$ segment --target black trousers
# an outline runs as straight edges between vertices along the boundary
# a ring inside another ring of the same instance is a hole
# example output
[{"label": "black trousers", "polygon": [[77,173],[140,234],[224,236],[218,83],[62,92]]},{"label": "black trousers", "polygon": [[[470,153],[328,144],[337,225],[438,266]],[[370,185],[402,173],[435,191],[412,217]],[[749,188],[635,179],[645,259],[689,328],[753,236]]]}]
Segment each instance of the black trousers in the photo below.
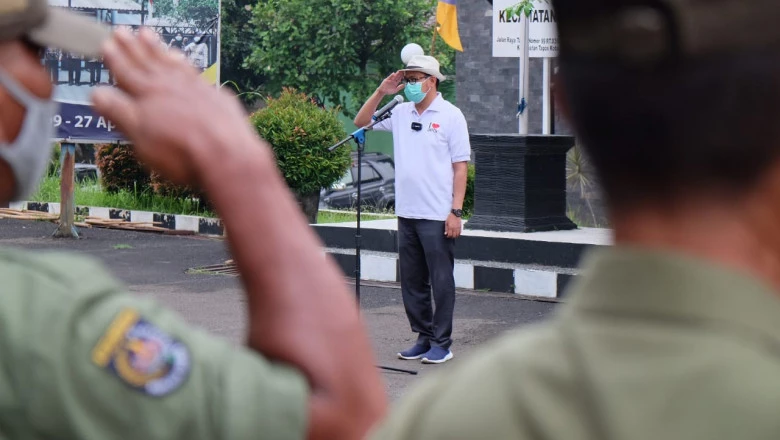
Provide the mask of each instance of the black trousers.
[{"label": "black trousers", "polygon": [[418,334],[418,343],[428,345],[438,346],[448,350],[452,344],[453,313],[455,301],[454,256],[455,240],[445,237],[445,222],[441,221],[409,219],[398,217],[398,230],[400,273],[403,302],[412,331]]},{"label": "black trousers", "polygon": [[59,84],[59,68],[60,70],[59,62],[56,58],[52,60],[46,60],[46,64],[48,68],[51,78],[52,84]]}]

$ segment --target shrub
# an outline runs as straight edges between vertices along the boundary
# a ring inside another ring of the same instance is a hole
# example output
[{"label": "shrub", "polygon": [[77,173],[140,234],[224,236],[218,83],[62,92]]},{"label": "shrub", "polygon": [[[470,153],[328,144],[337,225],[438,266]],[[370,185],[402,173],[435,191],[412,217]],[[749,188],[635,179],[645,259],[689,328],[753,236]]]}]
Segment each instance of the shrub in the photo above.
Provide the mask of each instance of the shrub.
[{"label": "shrub", "polygon": [[285,88],[278,99],[268,98],[266,107],[256,112],[251,116],[251,120],[260,136],[270,143],[275,153],[277,164],[284,176],[289,187],[296,193],[302,195],[319,193],[320,189],[331,185],[342,177],[350,164],[350,148],[345,146],[330,153],[327,148],[346,136],[342,123],[338,120],[337,111],[319,108],[313,99],[292,89]]},{"label": "shrub", "polygon": [[197,197],[197,191],[187,186],[176,185],[165,179],[156,172],[151,172],[150,177],[150,186],[155,194],[166,197],[179,198],[193,198]]},{"label": "shrub", "polygon": [[53,143],[52,148],[52,153],[49,164],[47,170],[47,176],[53,176],[58,175],[60,169],[61,147],[60,143]]},{"label": "shrub", "polygon": [[118,144],[96,144],[96,164],[100,171],[103,188],[110,193],[115,193],[124,190],[134,193],[147,192],[150,188],[150,174],[138,161],[131,146]]},{"label": "shrub", "polygon": [[474,193],[475,171],[475,165],[471,163],[468,164],[467,182],[466,189],[463,206],[464,216],[469,217],[473,214],[474,206]]},{"label": "shrub", "polygon": [[580,145],[576,145],[567,154],[566,169],[567,191],[567,209],[569,217],[580,227],[604,227],[609,224],[602,198],[602,194],[595,171],[587,155]]},{"label": "shrub", "polygon": [[171,182],[161,176],[156,172],[152,172],[150,178],[151,187],[154,193],[159,196],[185,200],[188,199],[196,199],[199,201],[198,206],[203,209],[211,211],[212,207],[206,198],[203,192],[191,187],[178,185]]}]

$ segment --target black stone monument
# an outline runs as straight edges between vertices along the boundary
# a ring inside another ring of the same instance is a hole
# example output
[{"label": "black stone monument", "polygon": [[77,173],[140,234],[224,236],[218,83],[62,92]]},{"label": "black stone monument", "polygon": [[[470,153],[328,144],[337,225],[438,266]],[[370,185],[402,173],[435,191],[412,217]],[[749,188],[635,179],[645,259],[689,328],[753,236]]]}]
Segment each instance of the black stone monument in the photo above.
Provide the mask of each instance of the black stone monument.
[{"label": "black stone monument", "polygon": [[566,154],[576,144],[573,136],[501,134],[472,134],[470,138],[475,160],[474,214],[465,225],[465,229],[478,230],[518,232],[531,232],[576,229],[576,225],[566,216]]}]

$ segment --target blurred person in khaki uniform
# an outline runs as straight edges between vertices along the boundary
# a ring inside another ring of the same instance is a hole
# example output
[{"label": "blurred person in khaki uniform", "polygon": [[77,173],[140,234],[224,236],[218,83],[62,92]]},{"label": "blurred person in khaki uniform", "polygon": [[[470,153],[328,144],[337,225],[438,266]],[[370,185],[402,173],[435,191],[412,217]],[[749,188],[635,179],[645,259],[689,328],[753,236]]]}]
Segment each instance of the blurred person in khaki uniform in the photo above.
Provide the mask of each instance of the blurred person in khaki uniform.
[{"label": "blurred person in khaki uniform", "polygon": [[615,247],[591,252],[583,262],[583,275],[550,320],[506,336],[427,380],[398,404],[393,414],[374,432],[373,439],[544,439],[549,440],[780,439],[780,134],[780,3],[776,0],[554,0],[561,44],[558,96],[596,168],[608,202],[615,239]]},{"label": "blurred person in khaki uniform", "polygon": [[171,180],[205,188],[230,233],[228,241],[243,278],[249,318],[247,347],[236,347],[185,323],[180,317],[150,299],[130,294],[96,262],[69,254],[0,249],[0,438],[7,439],[287,439],[360,439],[384,410],[384,391],[357,309],[338,268],[322,255],[319,241],[310,229],[276,167],[271,149],[256,135],[236,98],[205,83],[180,53],[167,53],[153,32],[111,34],[96,23],[59,8],[49,8],[45,0],[0,0],[0,205],[25,198],[34,191],[50,159],[54,112],[51,79],[37,56],[49,45],[86,57],[104,56],[107,66],[115,73],[120,88],[99,88],[92,97],[97,110],[115,123],[132,142],[138,158]]}]

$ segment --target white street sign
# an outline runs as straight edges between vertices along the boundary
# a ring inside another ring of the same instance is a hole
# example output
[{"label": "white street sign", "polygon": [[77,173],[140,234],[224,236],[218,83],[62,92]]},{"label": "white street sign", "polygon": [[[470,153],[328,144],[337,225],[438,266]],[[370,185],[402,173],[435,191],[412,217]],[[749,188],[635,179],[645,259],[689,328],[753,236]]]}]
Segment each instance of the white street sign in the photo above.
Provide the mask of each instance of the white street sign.
[{"label": "white street sign", "polygon": [[530,23],[529,36],[529,58],[553,58],[558,56],[558,40],[556,16],[550,4],[543,2],[535,2],[535,7],[529,18]]},{"label": "white street sign", "polygon": [[493,57],[503,57],[518,58],[523,56],[522,37],[522,28],[521,19],[517,16],[510,18],[507,16],[506,9],[517,4],[519,0],[493,0]]},{"label": "white street sign", "polygon": [[[529,76],[530,58],[543,58],[543,94],[542,107],[543,121],[542,134],[550,134],[552,117],[551,110],[550,83],[551,69],[549,58],[558,57],[558,41],[556,16],[548,0],[534,0],[534,9],[528,18],[515,16],[509,17],[506,10],[518,4],[520,0],[493,0],[493,42],[492,47],[493,57],[519,58],[519,74],[518,101],[527,105],[529,93]],[[517,113],[520,134],[529,134],[528,116],[530,108],[526,108]],[[518,109],[522,108],[519,103]]]}]

